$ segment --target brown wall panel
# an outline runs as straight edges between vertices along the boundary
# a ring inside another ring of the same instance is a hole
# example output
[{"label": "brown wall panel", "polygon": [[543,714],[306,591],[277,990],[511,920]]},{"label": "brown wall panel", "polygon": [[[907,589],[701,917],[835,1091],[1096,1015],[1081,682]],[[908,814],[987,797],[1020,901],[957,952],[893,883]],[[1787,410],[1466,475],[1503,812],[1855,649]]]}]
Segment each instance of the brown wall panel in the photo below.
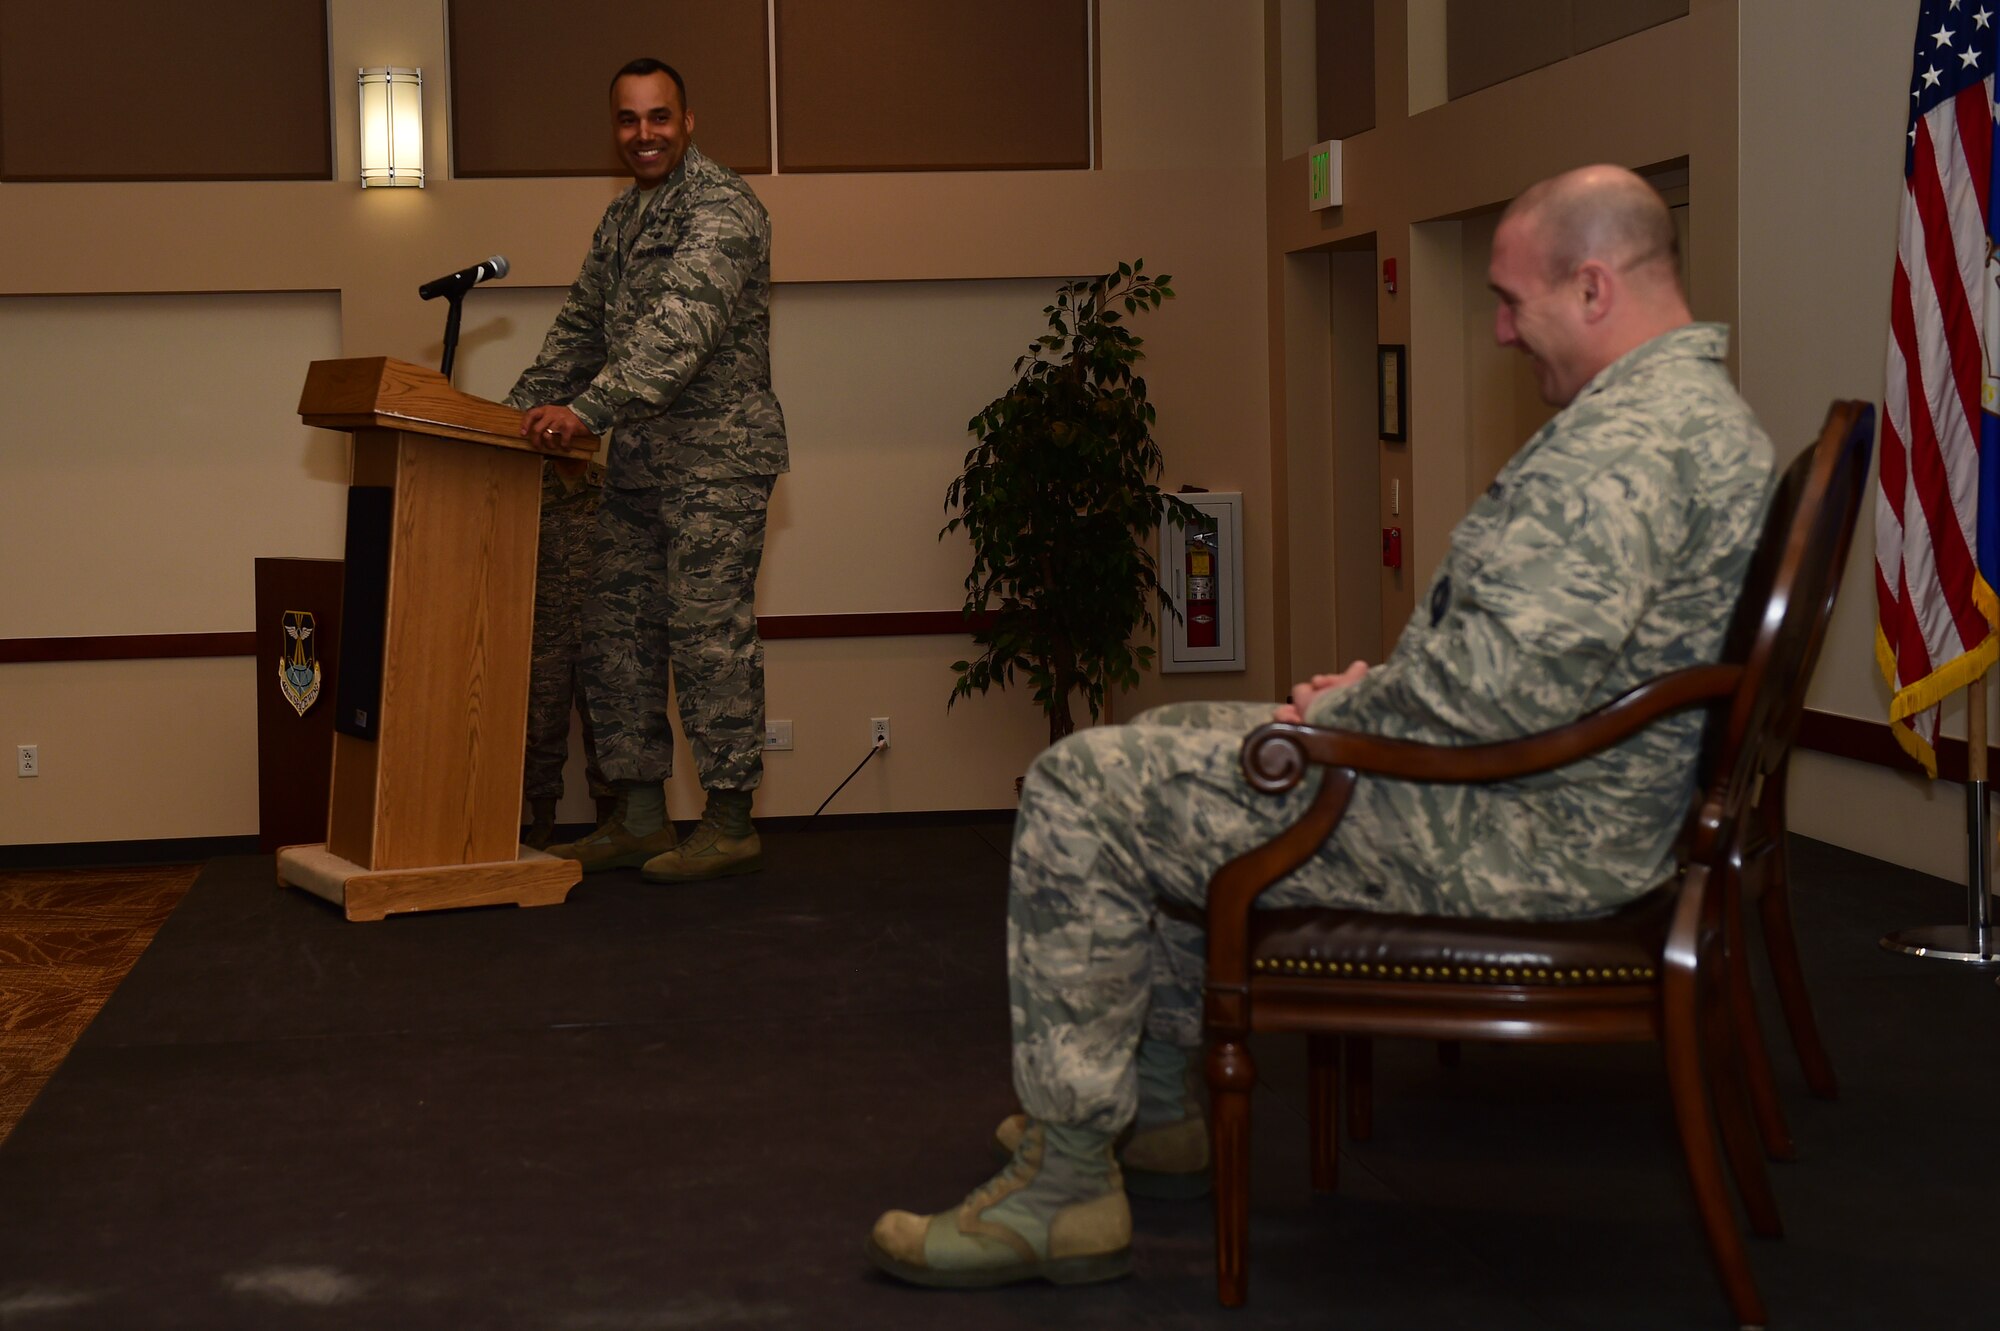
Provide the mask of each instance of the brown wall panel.
[{"label": "brown wall panel", "polygon": [[1375,127],[1374,0],[1315,0],[1317,141],[1348,138]]},{"label": "brown wall panel", "polygon": [[1005,4],[940,4],[935,0],[776,0],[780,163],[783,172],[1088,168],[1092,127],[1088,0],[1010,0]]},{"label": "brown wall panel", "polygon": [[333,174],[325,0],[207,0],[199,6],[165,5],[153,0],[105,0],[91,4],[52,4],[44,0],[0,0],[0,180],[26,181],[264,179],[326,179]]},{"label": "brown wall panel", "polygon": [[1600,0],[1582,0],[1573,6],[1572,53],[1582,52],[1688,14],[1689,0],[1618,0],[1614,3],[1604,3]]},{"label": "brown wall panel", "polygon": [[769,41],[765,0],[601,0],[586,7],[568,8],[537,0],[453,0],[448,10],[453,168],[456,177],[615,175],[625,172],[611,144],[608,87],[615,70],[636,57],[651,56],[675,66],[686,82],[696,145],[709,157],[745,174],[770,172]]},{"label": "brown wall panel", "polygon": [[1446,26],[1448,96],[1454,99],[1565,58],[1569,53],[1569,0],[1448,0]]},{"label": "brown wall panel", "polygon": [[1447,95],[1456,98],[1687,14],[1689,0],[1447,0]]}]

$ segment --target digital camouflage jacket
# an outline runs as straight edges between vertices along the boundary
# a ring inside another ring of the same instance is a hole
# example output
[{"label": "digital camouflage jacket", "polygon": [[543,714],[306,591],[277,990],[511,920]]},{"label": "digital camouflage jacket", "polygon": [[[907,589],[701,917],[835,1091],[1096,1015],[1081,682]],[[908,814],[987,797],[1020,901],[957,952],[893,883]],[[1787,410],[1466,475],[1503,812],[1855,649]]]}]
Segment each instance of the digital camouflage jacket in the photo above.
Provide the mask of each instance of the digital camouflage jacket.
[{"label": "digital camouflage jacket", "polygon": [[783,473],[789,466],[783,413],[772,391],[769,354],[770,224],[766,211],[743,179],[690,146],[682,162],[649,198],[629,187],[607,207],[582,268],[534,363],[520,376],[506,403],[519,409],[551,403],[568,405],[594,434],[612,433],[606,484],[633,491],[687,481]]},{"label": "digital camouflage jacket", "polygon": [[[1653,676],[1716,660],[1758,535],[1773,473],[1772,445],[1726,376],[1727,329],[1692,323],[1655,338],[1604,369],[1512,458],[1454,531],[1449,550],[1388,660],[1353,685],[1314,701],[1310,722],[1436,744],[1462,745],[1515,738],[1567,723]],[[1702,717],[1691,712],[1657,724],[1603,754],[1541,776],[1489,787],[1376,783],[1383,816],[1407,818],[1407,833],[1443,853],[1411,871],[1465,875],[1458,887],[1480,912],[1501,916],[1561,915],[1612,907],[1663,881],[1691,795]]]}]

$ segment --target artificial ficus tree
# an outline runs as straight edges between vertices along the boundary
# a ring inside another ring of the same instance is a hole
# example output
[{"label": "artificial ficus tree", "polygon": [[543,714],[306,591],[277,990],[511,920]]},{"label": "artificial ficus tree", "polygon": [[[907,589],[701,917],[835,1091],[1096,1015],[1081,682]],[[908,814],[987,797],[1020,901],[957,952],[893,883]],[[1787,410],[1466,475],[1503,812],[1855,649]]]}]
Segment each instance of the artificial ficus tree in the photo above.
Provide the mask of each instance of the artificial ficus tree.
[{"label": "artificial ficus tree", "polygon": [[956,511],[939,536],[964,528],[974,549],[963,611],[969,616],[990,610],[993,618],[973,633],[979,656],[956,662],[951,701],[1026,678],[1048,718],[1050,743],[1074,731],[1071,696],[1080,694],[1092,720],[1101,715],[1110,690],[1134,687],[1154,650],[1131,639],[1155,624],[1150,607],[1156,597],[1176,616],[1161,587],[1146,539],[1160,523],[1163,501],[1183,523],[1200,523],[1198,512],[1156,487],[1163,460],[1151,434],[1155,416],[1144,381],[1132,372],[1143,343],[1124,321],[1173,297],[1170,275],[1147,276],[1141,259],[1093,279],[1065,283],[1045,311],[1048,329],[1015,364],[1016,383],[967,423],[977,441],[947,493],[946,511]]}]

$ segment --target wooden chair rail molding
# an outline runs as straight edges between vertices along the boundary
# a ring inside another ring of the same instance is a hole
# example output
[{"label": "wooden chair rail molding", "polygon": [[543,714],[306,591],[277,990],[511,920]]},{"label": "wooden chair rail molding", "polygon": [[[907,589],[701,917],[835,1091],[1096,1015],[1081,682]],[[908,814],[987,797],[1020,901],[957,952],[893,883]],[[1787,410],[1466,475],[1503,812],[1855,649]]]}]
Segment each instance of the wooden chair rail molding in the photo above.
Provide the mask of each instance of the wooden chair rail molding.
[{"label": "wooden chair rail molding", "polygon": [[[14,638],[0,638],[0,664],[253,656],[258,649],[255,631],[233,632]],[[759,631],[764,640],[817,639],[966,634],[992,623],[991,613],[968,617],[955,610],[927,612],[873,612],[758,616]]]},{"label": "wooden chair rail molding", "polygon": [[232,632],[151,634],[16,638],[0,639],[0,664],[150,659],[181,659],[256,655],[258,637],[253,631]]},{"label": "wooden chair rail molding", "polygon": [[[251,656],[257,652],[255,632],[234,632],[22,638],[0,638],[0,664]],[[924,612],[882,612],[759,616],[759,631],[765,640],[846,638],[962,634],[991,620],[989,615],[968,620],[956,610]],[[1885,723],[1809,709],[1804,713],[1797,741],[1799,747],[1847,759],[1900,770],[1915,771],[1919,768],[1898,746]],[[1944,737],[1938,747],[1940,778],[1962,784],[1968,771],[1965,741]]]},{"label": "wooden chair rail molding", "polygon": [[[1795,746],[1853,760],[1906,771],[1922,771],[1918,764],[1903,751],[1886,724],[1845,715],[1808,709],[1803,714]],[[1937,746],[1939,778],[1956,783],[1966,782],[1968,769],[1967,742],[1961,738],[1941,737]]]}]

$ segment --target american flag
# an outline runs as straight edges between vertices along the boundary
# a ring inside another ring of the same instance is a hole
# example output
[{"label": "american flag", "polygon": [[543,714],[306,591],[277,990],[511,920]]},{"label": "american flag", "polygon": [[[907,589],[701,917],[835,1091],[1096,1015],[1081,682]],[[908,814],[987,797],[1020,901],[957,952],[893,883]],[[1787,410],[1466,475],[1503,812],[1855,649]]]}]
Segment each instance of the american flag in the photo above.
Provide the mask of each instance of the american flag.
[{"label": "american flag", "polygon": [[1894,692],[1889,717],[1899,742],[1935,776],[1939,700],[1981,676],[1995,660],[2000,605],[2000,416],[2000,262],[1995,261],[1995,62],[2000,46],[2000,0],[1922,0],[1915,46],[1882,431],[1877,522],[1878,661]]}]

